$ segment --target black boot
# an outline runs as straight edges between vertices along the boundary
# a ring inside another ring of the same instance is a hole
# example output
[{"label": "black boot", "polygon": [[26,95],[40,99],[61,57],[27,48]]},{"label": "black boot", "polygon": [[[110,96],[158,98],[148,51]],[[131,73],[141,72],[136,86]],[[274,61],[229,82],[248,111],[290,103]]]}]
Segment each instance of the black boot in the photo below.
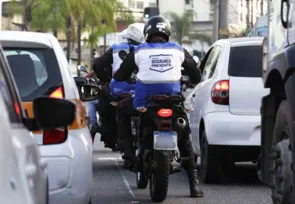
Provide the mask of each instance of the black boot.
[{"label": "black boot", "polygon": [[130,141],[124,140],[126,141],[121,141],[120,145],[122,150],[124,151],[124,162],[123,166],[125,169],[132,170],[134,163],[135,158],[134,157],[132,153],[132,147]]},{"label": "black boot", "polygon": [[198,173],[196,168],[193,168],[193,165],[189,165],[187,162],[189,161],[186,161],[183,165],[189,180],[190,192],[190,196],[193,197],[203,197],[204,195],[204,194],[199,185],[198,177]]},{"label": "black boot", "polygon": [[93,140],[94,141],[96,133],[100,133],[100,127],[97,123],[93,125],[92,124],[90,131],[91,136]]}]

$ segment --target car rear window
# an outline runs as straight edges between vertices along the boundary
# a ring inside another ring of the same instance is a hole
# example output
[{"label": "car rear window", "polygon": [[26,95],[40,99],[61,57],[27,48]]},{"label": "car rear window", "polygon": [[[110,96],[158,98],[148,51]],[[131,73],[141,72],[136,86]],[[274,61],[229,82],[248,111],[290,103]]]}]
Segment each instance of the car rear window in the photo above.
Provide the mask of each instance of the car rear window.
[{"label": "car rear window", "polygon": [[21,97],[22,101],[31,101],[37,97],[50,94],[57,88],[62,85],[62,79],[59,66],[55,55],[53,49],[27,48],[14,48],[4,47],[4,53],[8,61]]},{"label": "car rear window", "polygon": [[229,65],[228,72],[229,76],[240,77],[262,77],[262,46],[244,46],[242,47],[232,47],[230,52]]}]

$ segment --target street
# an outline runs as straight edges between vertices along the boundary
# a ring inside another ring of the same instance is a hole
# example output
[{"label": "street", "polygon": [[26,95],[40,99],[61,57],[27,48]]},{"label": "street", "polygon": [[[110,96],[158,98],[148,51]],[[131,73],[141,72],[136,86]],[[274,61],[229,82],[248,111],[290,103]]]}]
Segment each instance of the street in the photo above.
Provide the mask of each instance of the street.
[{"label": "street", "polygon": [[[252,165],[244,165],[246,164],[237,166],[236,168],[221,185],[207,185],[201,184],[202,189],[204,190],[205,196],[204,198],[190,198],[187,178],[184,172],[177,173],[170,176],[169,185],[169,189],[167,199],[162,203],[167,204],[249,204],[271,204],[270,191],[268,187],[259,182],[256,176],[255,167]],[[99,136],[97,134],[93,152],[93,166],[94,176],[92,196],[92,204],[134,204],[153,203],[150,199],[148,188],[143,190],[137,189],[135,181],[135,174],[124,169],[122,167],[123,162],[120,154],[112,152],[111,150],[103,148],[103,144],[99,142]]]}]

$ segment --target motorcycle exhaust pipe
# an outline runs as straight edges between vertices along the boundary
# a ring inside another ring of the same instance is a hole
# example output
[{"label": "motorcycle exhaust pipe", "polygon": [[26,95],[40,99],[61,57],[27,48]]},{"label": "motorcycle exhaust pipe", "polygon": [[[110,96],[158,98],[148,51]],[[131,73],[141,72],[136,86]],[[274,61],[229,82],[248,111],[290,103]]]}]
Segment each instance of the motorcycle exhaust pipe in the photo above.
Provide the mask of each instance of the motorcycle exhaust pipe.
[{"label": "motorcycle exhaust pipe", "polygon": [[181,117],[180,117],[176,119],[176,124],[179,128],[183,128],[186,127],[187,123],[185,119]]}]

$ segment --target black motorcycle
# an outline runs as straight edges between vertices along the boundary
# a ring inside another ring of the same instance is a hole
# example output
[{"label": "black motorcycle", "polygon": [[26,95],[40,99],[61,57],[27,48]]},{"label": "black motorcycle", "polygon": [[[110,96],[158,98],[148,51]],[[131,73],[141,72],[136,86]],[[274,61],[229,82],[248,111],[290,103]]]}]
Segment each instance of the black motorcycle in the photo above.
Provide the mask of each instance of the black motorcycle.
[{"label": "black motorcycle", "polygon": [[138,188],[146,188],[149,180],[149,187],[151,199],[155,202],[161,202],[166,199],[168,188],[169,175],[181,171],[181,169],[172,165],[173,160],[179,163],[181,162],[181,158],[179,157],[177,144],[178,138],[178,134],[181,133],[188,124],[188,119],[187,119],[183,104],[184,98],[179,95],[153,95],[149,97],[149,103],[154,104],[145,108],[139,108],[140,115],[137,129],[137,133],[139,144],[139,148],[137,151],[137,162],[136,179]]}]

